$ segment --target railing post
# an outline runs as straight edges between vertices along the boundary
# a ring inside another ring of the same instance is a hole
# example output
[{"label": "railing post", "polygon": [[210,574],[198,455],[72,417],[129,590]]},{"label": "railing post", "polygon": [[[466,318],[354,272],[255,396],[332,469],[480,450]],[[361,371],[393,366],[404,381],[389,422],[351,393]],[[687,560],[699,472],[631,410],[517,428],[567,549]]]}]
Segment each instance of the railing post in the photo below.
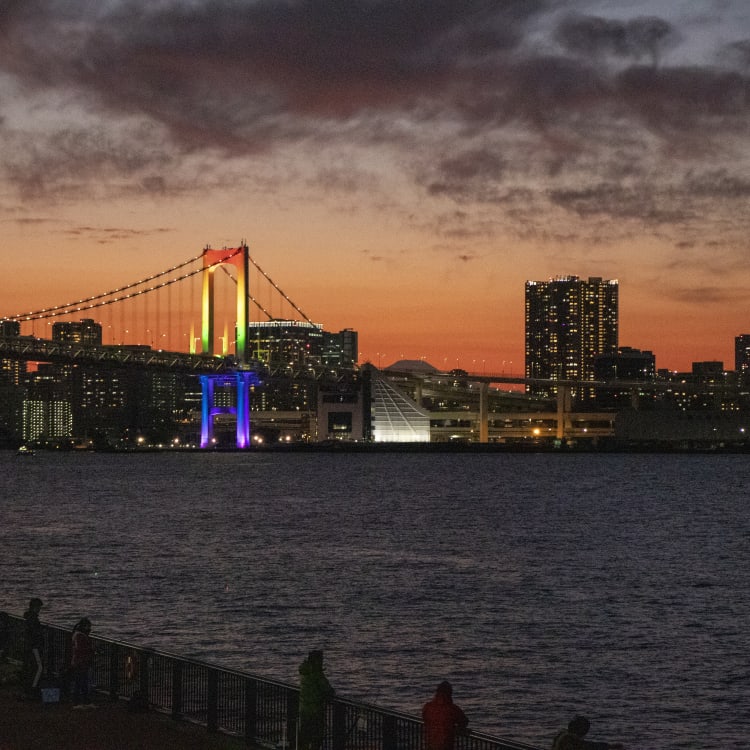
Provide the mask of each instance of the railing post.
[{"label": "railing post", "polygon": [[45,636],[45,642],[44,651],[42,655],[43,659],[43,670],[41,678],[50,677],[54,674],[55,654],[55,645],[54,632],[50,626],[44,626]]},{"label": "railing post", "polygon": [[346,744],[347,737],[346,722],[346,706],[338,702],[334,702],[333,707],[332,745],[332,750],[343,750]]},{"label": "railing post", "polygon": [[120,647],[112,643],[110,650],[109,679],[109,694],[112,701],[117,700],[119,692],[119,681],[121,661],[125,659]]},{"label": "railing post", "polygon": [[382,720],[382,750],[396,750],[397,744],[397,738],[396,717],[385,715]]},{"label": "railing post", "polygon": [[299,709],[299,695],[297,691],[291,689],[287,691],[287,739],[289,744],[289,748],[297,748],[297,736]]},{"label": "railing post", "polygon": [[140,658],[140,662],[138,666],[139,688],[142,698],[149,702],[150,702],[150,660],[148,651],[141,651]]},{"label": "railing post", "polygon": [[207,690],[207,730],[210,732],[218,732],[218,703],[219,681],[218,671],[215,669],[209,669],[208,673]]},{"label": "railing post", "polygon": [[174,658],[172,665],[172,707],[171,714],[173,718],[178,719],[182,716],[182,685],[183,665],[180,660]]},{"label": "railing post", "polygon": [[248,745],[255,741],[257,716],[257,687],[255,679],[245,678],[244,682],[245,688],[245,727],[244,736],[245,740]]}]

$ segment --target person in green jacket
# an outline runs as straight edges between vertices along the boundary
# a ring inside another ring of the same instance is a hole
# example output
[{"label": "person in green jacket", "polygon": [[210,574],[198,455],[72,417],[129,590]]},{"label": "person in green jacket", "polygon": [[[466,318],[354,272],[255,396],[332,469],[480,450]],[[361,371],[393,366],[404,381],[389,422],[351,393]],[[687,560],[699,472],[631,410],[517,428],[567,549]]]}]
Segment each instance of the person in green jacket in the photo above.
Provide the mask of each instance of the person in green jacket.
[{"label": "person in green jacket", "polygon": [[326,705],[334,696],[334,691],[324,673],[323,664],[323,651],[315,650],[310,652],[299,668],[300,678],[298,750],[320,750],[325,735],[326,719]]}]

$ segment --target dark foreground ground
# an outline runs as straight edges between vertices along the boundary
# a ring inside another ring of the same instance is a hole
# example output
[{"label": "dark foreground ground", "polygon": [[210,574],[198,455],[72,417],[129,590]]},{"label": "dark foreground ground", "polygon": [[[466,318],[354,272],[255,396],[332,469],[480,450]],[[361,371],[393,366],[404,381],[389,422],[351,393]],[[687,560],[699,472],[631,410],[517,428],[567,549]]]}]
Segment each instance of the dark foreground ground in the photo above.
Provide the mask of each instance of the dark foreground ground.
[{"label": "dark foreground ground", "polygon": [[174,748],[181,750],[238,750],[245,746],[240,740],[209,733],[204,728],[184,722],[176,721],[167,716],[153,712],[132,714],[124,701],[112,702],[99,698],[94,709],[74,709],[70,703],[44,704],[40,702],[19,699],[19,687],[12,685],[0,685],[0,750],[170,750]]}]

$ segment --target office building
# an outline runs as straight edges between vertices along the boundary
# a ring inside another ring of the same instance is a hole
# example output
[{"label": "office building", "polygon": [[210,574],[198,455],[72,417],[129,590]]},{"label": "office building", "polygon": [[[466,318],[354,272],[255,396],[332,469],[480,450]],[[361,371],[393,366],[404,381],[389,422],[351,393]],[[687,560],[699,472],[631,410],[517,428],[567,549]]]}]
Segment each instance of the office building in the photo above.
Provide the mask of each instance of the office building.
[{"label": "office building", "polygon": [[[578,381],[594,379],[594,362],[597,355],[616,353],[618,346],[618,312],[619,288],[617,280],[603,280],[600,276],[583,280],[576,276],[564,276],[546,281],[527,281],[525,287],[525,377],[542,381]],[[552,397],[557,390],[553,383],[527,383],[527,392],[535,395]],[[593,397],[593,389],[573,388],[573,395],[579,398]]]},{"label": "office building", "polygon": [[18,321],[6,319],[2,319],[0,322],[0,336],[5,337],[12,337],[20,335],[20,324]]},{"label": "office building", "polygon": [[652,380],[656,377],[655,356],[651,351],[643,351],[629,347],[619,347],[616,352],[596,355],[594,359],[594,379],[599,380],[624,380],[631,381]]},{"label": "office building", "polygon": [[91,319],[83,319],[79,321],[63,321],[52,323],[52,340],[58,342],[65,343],[82,344],[88,346],[102,346],[102,325]]},{"label": "office building", "polygon": [[251,356],[267,365],[270,370],[293,373],[320,365],[322,353],[324,333],[321,325],[307,322],[288,320],[274,320],[263,322],[253,322],[249,323],[248,348]]},{"label": "office building", "polygon": [[620,408],[637,403],[642,406],[654,401],[655,392],[639,388],[636,384],[641,381],[646,383],[654,380],[656,376],[655,355],[650,351],[643,351],[629,347],[619,347],[615,353],[600,354],[594,357],[594,379],[598,381],[610,381],[611,385],[605,388],[596,388],[596,403],[601,408]]},{"label": "office building", "polygon": [[336,374],[342,370],[353,371],[357,360],[357,332],[347,328],[335,334],[324,331],[322,325],[303,321],[283,320],[273,320],[264,322],[250,322],[248,328],[248,349],[250,356],[261,361],[268,367],[269,373],[264,379],[264,387],[254,394],[252,409],[261,411],[276,410],[312,411],[316,408],[318,398],[317,389],[322,377]]},{"label": "office building", "polygon": [[323,331],[322,361],[327,368],[342,369],[352,369],[358,361],[358,333],[350,328],[337,332],[331,332]]},{"label": "office building", "polygon": [[[0,382],[16,386],[20,385],[27,371],[27,363],[23,360],[11,358],[0,358]],[[20,336],[20,323],[16,320],[0,320],[0,336],[10,338]]]}]

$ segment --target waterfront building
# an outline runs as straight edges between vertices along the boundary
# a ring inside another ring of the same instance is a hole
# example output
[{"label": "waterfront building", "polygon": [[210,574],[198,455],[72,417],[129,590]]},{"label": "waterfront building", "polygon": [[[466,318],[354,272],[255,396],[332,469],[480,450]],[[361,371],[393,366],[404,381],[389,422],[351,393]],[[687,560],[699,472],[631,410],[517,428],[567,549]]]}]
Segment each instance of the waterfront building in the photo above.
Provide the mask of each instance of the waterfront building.
[{"label": "waterfront building", "polygon": [[358,363],[358,333],[351,329],[344,329],[338,332],[331,332],[323,331],[322,361],[326,368],[341,369],[351,369]]},{"label": "waterfront building", "polygon": [[637,401],[642,406],[649,402],[653,402],[655,395],[653,390],[647,391],[637,387],[633,383],[654,381],[656,374],[655,355],[650,351],[643,351],[630,347],[619,347],[616,352],[596,355],[594,359],[594,379],[600,381],[628,381],[628,385],[620,385],[613,383],[611,387],[600,387],[596,389],[596,404],[602,408],[619,408],[628,406]]},{"label": "waterfront building", "polygon": [[750,410],[726,410],[708,405],[700,409],[682,409],[676,403],[665,400],[648,409],[624,409],[617,412],[615,419],[615,437],[619,442],[656,446],[662,445],[700,448],[739,445],[746,445],[750,434]]},{"label": "waterfront building", "polygon": [[22,433],[23,411],[26,393],[26,389],[19,385],[14,384],[0,377],[0,448],[17,446],[22,440]]},{"label": "waterfront building", "polygon": [[360,373],[341,380],[329,380],[320,384],[318,391],[317,420],[317,440],[366,441],[371,439],[370,411],[371,407],[371,371],[366,367]]},{"label": "waterfront building", "polygon": [[750,385],[750,334],[742,334],[735,337],[735,368],[740,384],[745,386]]},{"label": "waterfront building", "polygon": [[264,363],[272,373],[298,373],[309,368],[320,367],[324,336],[322,325],[304,321],[284,320],[272,320],[263,322],[250,322],[248,336],[249,349],[252,357]]},{"label": "waterfront building", "polygon": [[659,401],[680,411],[691,412],[713,410],[728,412],[744,410],[748,407],[747,399],[737,387],[737,374],[733,371],[725,371],[721,361],[692,362],[691,372],[679,372],[660,369],[657,378],[670,386],[658,394]]},{"label": "waterfront building", "polygon": [[4,320],[0,320],[0,336],[5,337],[20,336],[20,322],[13,320],[2,319]]},{"label": "waterfront building", "polygon": [[305,321],[283,320],[272,320],[264,322],[250,322],[248,328],[248,349],[253,357],[267,366],[268,374],[264,379],[264,386],[253,394],[252,409],[260,411],[289,411],[314,412],[318,404],[318,385],[322,378],[353,370],[356,364],[358,339],[356,330],[345,329],[337,333],[326,332],[321,325]]},{"label": "waterfront building", "polygon": [[[592,277],[584,281],[577,276],[564,276],[544,281],[527,281],[525,285],[525,377],[535,379],[556,381],[575,380],[594,380],[594,364],[596,355],[616,354],[618,345],[619,281]],[[557,388],[551,383],[529,383],[526,390],[531,394],[546,397],[556,394]],[[580,398],[593,396],[593,389],[574,389],[574,395]]]},{"label": "waterfront building", "polygon": [[[0,358],[0,382],[16,386],[20,385],[27,370],[27,364],[25,361],[12,358]],[[0,320],[0,337],[16,337],[20,336],[20,322],[13,320]]]},{"label": "waterfront building", "polygon": [[594,380],[624,380],[631,381],[652,380],[656,375],[655,357],[652,352],[629,347],[618,347],[617,352],[595,355],[594,360]]},{"label": "waterfront building", "polygon": [[70,439],[73,434],[73,417],[68,389],[65,383],[59,380],[59,367],[47,364],[40,364],[37,370],[29,375],[25,397],[22,404],[21,429],[22,440],[27,443],[38,442],[57,442]]}]

